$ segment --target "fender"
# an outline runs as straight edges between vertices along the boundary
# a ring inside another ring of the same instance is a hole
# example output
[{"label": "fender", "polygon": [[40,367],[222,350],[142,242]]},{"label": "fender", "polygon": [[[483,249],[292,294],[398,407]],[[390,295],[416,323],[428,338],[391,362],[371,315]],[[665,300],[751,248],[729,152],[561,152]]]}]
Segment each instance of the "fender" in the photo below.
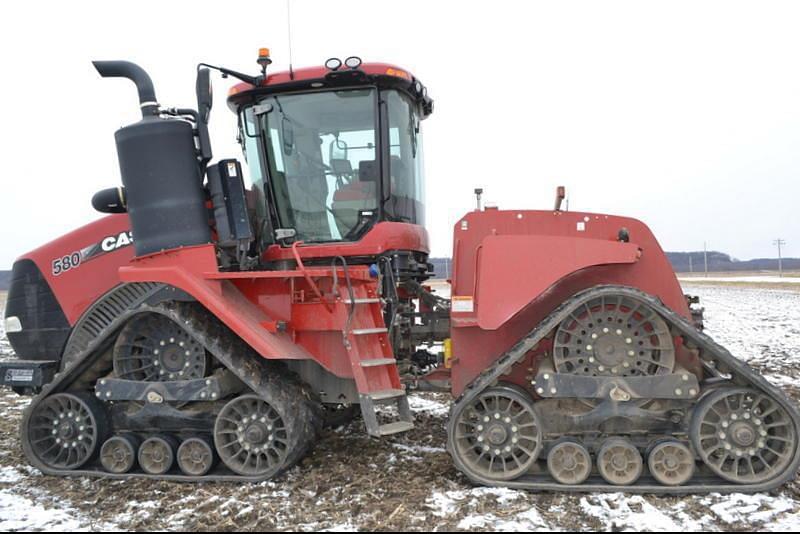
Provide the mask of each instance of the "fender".
[{"label": "fender", "polygon": [[130,264],[119,268],[119,278],[126,282],[158,282],[177,287],[193,297],[239,336],[263,357],[269,359],[313,359],[312,355],[301,346],[294,343],[288,334],[269,331],[266,326],[274,321],[264,311],[247,299],[230,281],[208,278],[219,272],[214,245],[201,245],[176,249],[133,259]]},{"label": "fender", "polygon": [[569,274],[590,267],[600,265],[636,263],[640,256],[639,245],[615,241],[558,236],[534,235],[490,235],[483,239],[478,252],[478,268],[476,280],[475,303],[478,326],[485,330],[495,330],[508,321],[547,289]]}]

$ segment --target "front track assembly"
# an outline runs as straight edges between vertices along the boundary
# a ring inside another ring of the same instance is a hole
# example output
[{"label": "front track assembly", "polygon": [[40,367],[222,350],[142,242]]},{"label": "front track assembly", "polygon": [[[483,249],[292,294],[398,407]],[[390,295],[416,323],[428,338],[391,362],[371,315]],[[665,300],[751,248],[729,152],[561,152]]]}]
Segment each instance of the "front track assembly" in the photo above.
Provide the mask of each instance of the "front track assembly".
[{"label": "front track assembly", "polygon": [[[476,484],[520,489],[587,492],[612,491],[670,494],[717,492],[751,492],[771,490],[794,477],[800,463],[798,443],[800,415],[785,394],[657,299],[632,288],[599,285],[570,298],[476,379],[454,404],[448,424],[448,449],[457,467]],[[547,337],[553,339],[553,355],[545,355],[529,391],[502,381],[504,377]],[[702,371],[690,373],[676,358],[676,342],[699,358]]]},{"label": "front track assembly", "polygon": [[[23,449],[30,463],[47,475],[89,475],[116,478],[140,477],[182,481],[259,481],[269,479],[291,467],[310,449],[322,424],[322,409],[302,383],[281,365],[267,362],[200,306],[190,302],[148,300],[135,303],[118,314],[92,341],[70,358],[70,363],[32,402],[24,414],[21,431]],[[154,287],[149,296],[154,296],[160,289]]]}]

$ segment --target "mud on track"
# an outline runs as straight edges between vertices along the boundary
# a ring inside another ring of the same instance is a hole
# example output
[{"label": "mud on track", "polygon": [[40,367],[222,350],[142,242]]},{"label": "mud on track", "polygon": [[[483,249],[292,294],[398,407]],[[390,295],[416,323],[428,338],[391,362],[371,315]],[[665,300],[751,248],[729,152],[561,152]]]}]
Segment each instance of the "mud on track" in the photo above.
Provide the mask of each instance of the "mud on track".
[{"label": "mud on track", "polygon": [[[273,482],[254,485],[226,484],[197,485],[141,481],[124,482],[46,477],[26,465],[21,453],[17,434],[20,415],[28,400],[6,392],[0,394],[0,528],[14,530],[118,528],[128,530],[158,529],[239,530],[291,529],[306,530],[338,529],[435,530],[470,529],[492,530],[575,529],[633,530],[797,530],[800,526],[800,480],[772,494],[674,497],[630,496],[622,494],[583,495],[539,494],[473,487],[454,469],[444,447],[447,397],[434,395],[414,396],[411,403],[417,415],[417,428],[407,435],[381,441],[366,437],[358,422],[326,433],[312,454],[288,474]],[[793,291],[707,286],[690,288],[701,296],[707,311],[709,333],[789,391],[795,400],[800,399],[800,295]],[[11,350],[0,331],[0,351],[7,357]]]}]

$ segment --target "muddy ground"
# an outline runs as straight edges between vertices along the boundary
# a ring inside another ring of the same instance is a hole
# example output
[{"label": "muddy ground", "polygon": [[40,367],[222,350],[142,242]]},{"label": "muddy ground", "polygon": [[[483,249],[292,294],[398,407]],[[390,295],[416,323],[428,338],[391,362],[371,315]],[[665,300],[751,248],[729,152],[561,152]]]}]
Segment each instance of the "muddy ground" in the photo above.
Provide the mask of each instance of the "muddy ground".
[{"label": "muddy ground", "polygon": [[[184,484],[140,481],[120,482],[82,478],[66,479],[47,477],[27,466],[20,449],[17,433],[20,416],[27,400],[5,392],[0,395],[0,528],[7,530],[99,529],[292,530],[540,530],[797,530],[800,526],[800,480],[770,494],[674,497],[632,496],[616,493],[589,496],[552,493],[541,494],[472,487],[453,467],[444,447],[447,398],[433,395],[415,396],[411,400],[417,416],[417,428],[406,435],[380,441],[365,436],[359,424],[328,431],[310,456],[285,476],[273,482],[257,484]],[[793,291],[702,286],[690,289],[702,296],[707,310],[709,332],[800,400],[800,293]],[[10,347],[2,338],[0,352],[9,353]]]}]

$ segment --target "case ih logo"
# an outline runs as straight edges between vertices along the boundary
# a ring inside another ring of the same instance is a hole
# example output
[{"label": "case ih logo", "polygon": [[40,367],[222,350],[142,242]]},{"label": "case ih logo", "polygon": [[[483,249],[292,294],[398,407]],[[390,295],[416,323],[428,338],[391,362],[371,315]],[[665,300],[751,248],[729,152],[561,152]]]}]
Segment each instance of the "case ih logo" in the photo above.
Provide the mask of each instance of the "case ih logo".
[{"label": "case ih logo", "polygon": [[111,252],[118,249],[132,244],[133,240],[131,231],[127,232],[123,232],[115,236],[108,236],[103,239],[100,244],[102,251],[107,252]]},{"label": "case ih logo", "polygon": [[99,256],[103,254],[112,252],[131,245],[133,242],[132,232],[128,231],[104,237],[99,243],[93,244],[83,249],[52,260],[52,275],[57,276],[68,271],[76,268],[86,261]]}]

